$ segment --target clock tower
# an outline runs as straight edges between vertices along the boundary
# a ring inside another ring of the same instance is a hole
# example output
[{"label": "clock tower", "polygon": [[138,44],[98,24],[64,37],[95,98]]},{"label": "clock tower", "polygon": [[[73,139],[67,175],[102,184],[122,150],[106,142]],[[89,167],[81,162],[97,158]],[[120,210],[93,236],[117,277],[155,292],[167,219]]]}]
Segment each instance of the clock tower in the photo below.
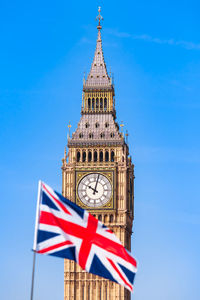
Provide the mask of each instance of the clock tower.
[{"label": "clock tower", "polygon": [[[130,251],[131,247],[132,224],[134,216],[134,166],[129,155],[129,149],[124,137],[123,132],[120,132],[118,123],[116,122],[115,99],[115,91],[112,79],[108,74],[104,58],[102,47],[101,28],[102,30],[101,21],[102,19],[99,8],[98,23],[98,33],[95,53],[90,72],[83,84],[81,118],[76,129],[68,139],[68,153],[65,152],[62,168],[63,188],[63,195],[83,208],[87,210],[112,230],[117,236],[125,247]],[[64,267],[64,300],[130,300],[130,292],[116,283],[86,272],[81,269],[75,262],[69,260],[65,260]]]}]

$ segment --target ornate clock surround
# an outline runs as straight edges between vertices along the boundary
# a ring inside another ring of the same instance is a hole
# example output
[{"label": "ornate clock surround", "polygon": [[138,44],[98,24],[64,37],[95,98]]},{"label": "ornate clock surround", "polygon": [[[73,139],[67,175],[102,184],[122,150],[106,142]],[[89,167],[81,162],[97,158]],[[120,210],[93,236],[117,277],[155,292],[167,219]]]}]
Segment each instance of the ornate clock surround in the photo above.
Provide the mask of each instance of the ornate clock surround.
[{"label": "ornate clock surround", "polygon": [[[76,185],[74,199],[75,199],[75,203],[85,209],[94,213],[102,210],[105,211],[110,211],[115,209],[116,207],[116,196],[115,198],[116,192],[116,172],[114,169],[108,170],[100,169],[92,168],[94,169],[76,170],[75,173],[75,181]],[[93,174],[94,173],[98,173],[104,175],[109,181],[111,185],[112,189],[110,200],[104,205],[100,207],[96,208],[93,208],[86,205],[79,199],[78,192],[78,186],[83,177],[89,174]]]}]

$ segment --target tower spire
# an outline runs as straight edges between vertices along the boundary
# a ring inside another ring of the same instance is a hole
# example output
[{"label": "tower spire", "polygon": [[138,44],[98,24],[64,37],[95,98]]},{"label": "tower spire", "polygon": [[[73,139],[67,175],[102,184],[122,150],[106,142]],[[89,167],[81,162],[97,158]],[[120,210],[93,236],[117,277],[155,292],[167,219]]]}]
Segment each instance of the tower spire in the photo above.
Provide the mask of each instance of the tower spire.
[{"label": "tower spire", "polygon": [[108,74],[106,66],[104,59],[104,56],[102,46],[101,30],[102,28],[101,21],[104,19],[101,15],[101,7],[99,7],[98,10],[99,13],[96,19],[98,22],[97,28],[98,30],[97,40],[96,44],[96,48],[94,57],[93,62],[91,66],[90,72],[84,85],[83,84],[83,89],[92,88],[111,88],[112,84],[111,85],[111,80]]}]

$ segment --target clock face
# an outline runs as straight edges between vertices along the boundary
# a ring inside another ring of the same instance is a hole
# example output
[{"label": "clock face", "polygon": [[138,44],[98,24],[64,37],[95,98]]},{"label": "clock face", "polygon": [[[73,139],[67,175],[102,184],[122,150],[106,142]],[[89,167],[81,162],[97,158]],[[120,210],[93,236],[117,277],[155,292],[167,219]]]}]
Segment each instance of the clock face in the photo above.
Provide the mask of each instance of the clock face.
[{"label": "clock face", "polygon": [[104,205],[110,200],[112,192],[112,188],[110,182],[107,178],[107,177],[101,174],[97,173],[90,173],[82,178],[78,186],[78,195],[81,201],[86,205],[93,208],[99,207]]}]

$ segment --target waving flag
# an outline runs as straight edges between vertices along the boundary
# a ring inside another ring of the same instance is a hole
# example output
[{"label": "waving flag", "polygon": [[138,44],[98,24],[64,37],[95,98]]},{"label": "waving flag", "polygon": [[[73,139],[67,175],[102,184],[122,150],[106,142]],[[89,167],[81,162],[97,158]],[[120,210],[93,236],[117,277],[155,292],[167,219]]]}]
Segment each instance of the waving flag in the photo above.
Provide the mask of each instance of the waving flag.
[{"label": "waving flag", "polygon": [[128,290],[132,291],[134,278],[137,269],[137,265],[135,260],[123,246],[114,233],[89,213],[61,195],[40,181],[39,187],[37,211],[36,217],[35,236],[33,250],[41,254],[51,255],[73,260],[79,264],[83,269],[90,273],[98,275],[125,286]]}]

